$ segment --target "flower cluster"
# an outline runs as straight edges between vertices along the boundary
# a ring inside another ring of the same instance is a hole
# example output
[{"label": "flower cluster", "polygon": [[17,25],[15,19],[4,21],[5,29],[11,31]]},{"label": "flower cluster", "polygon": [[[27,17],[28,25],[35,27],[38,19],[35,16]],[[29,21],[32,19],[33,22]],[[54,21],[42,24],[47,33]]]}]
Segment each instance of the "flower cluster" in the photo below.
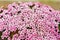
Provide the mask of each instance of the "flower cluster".
[{"label": "flower cluster", "polygon": [[3,40],[1,39],[6,40],[60,40],[60,33],[59,26],[58,26],[60,23],[60,11],[55,10],[49,6],[44,4],[42,4],[38,2],[25,2],[15,3],[16,2],[13,3],[8,5],[7,9],[4,9],[0,8],[0,40]]}]

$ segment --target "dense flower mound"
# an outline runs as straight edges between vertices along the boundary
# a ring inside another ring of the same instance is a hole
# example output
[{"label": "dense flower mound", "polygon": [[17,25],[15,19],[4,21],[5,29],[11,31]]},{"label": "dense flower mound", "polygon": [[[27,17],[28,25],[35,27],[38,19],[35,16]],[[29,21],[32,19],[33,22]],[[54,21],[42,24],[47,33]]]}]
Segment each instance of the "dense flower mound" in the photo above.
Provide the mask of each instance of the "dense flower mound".
[{"label": "dense flower mound", "polygon": [[44,4],[42,4],[38,2],[27,2],[15,3],[16,2],[13,3],[8,5],[7,9],[4,9],[0,8],[0,40],[60,40],[60,30],[58,29],[60,24],[60,11],[55,10],[49,6]]}]

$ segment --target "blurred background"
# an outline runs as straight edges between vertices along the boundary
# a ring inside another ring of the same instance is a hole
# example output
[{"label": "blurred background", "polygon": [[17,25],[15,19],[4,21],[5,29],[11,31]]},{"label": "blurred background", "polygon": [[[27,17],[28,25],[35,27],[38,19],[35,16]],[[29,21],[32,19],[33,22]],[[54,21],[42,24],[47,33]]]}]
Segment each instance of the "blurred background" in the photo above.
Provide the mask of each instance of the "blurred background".
[{"label": "blurred background", "polygon": [[53,8],[57,10],[60,10],[60,0],[0,0],[0,7],[6,8],[8,4],[9,4],[13,2],[41,2],[41,3],[49,5]]}]

